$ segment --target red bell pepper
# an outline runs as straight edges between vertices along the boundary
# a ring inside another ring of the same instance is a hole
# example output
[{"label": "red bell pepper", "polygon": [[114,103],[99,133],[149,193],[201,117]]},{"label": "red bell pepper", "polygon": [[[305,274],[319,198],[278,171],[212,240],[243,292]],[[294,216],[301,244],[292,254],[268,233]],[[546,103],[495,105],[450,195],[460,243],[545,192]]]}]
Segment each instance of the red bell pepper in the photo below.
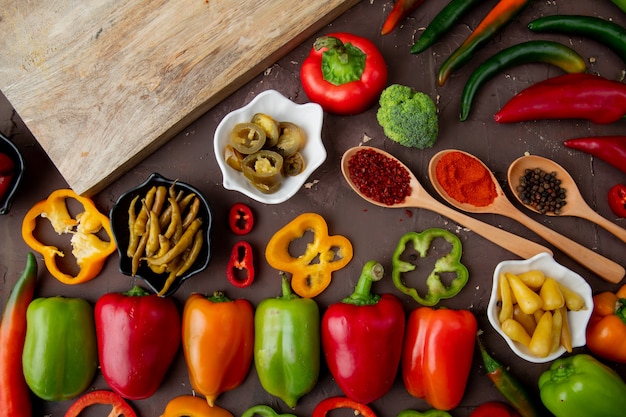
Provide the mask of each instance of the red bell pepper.
[{"label": "red bell pepper", "polygon": [[[249,286],[253,283],[255,275],[253,252],[251,245],[245,241],[239,241],[232,248],[230,257],[228,262],[226,274],[228,279],[231,284],[239,288],[244,288]],[[244,275],[243,279],[238,275]]]},{"label": "red bell pepper", "polygon": [[357,114],[366,110],[376,103],[382,91],[386,85],[388,70],[383,56],[373,42],[366,38],[348,33],[333,33],[317,39],[314,44],[308,57],[304,60],[300,72],[301,81],[304,91],[311,101],[320,104],[325,111],[341,115]]},{"label": "red bell pepper", "polygon": [[250,207],[243,203],[236,203],[230,208],[229,215],[229,226],[231,231],[237,235],[245,235],[251,232],[254,225],[254,216]]},{"label": "red bell pepper", "polygon": [[13,178],[15,167],[15,163],[10,156],[4,153],[0,152],[0,202],[2,202],[5,196],[8,192]]},{"label": "red bell pepper", "polygon": [[112,391],[102,390],[96,390],[83,395],[74,402],[66,412],[64,417],[77,417],[85,409],[93,405],[111,405],[112,409],[108,417],[117,417],[121,416],[128,417],[137,417],[137,415],[129,404],[118,394]]},{"label": "red bell pepper", "polygon": [[470,417],[520,417],[520,415],[508,405],[502,402],[496,401],[491,401],[482,404],[473,411],[470,415]]},{"label": "red bell pepper", "polygon": [[458,406],[464,394],[472,363],[477,327],[476,317],[469,310],[437,309],[421,307],[412,311],[408,319],[401,364],[403,381],[407,390],[412,396],[423,399],[438,410],[451,410]]},{"label": "red bell pepper", "polygon": [[407,17],[419,6],[425,1],[423,0],[397,0],[394,5],[391,11],[385,21],[382,27],[381,31],[381,35],[386,35],[392,32],[399,24],[403,20]]},{"label": "red bell pepper", "polygon": [[153,395],[159,387],[177,352],[180,345],[181,319],[176,305],[172,299],[151,294],[136,285],[131,291],[123,293],[108,293],[98,299],[94,309],[100,366],[104,379],[114,392],[127,399],[144,399]]},{"label": "red bell pepper", "polygon": [[617,184],[610,189],[608,195],[608,202],[611,209],[615,215],[626,219],[626,185],[622,184]]},{"label": "red bell pepper", "polygon": [[354,414],[363,417],[376,417],[376,415],[372,409],[365,404],[360,403],[345,397],[331,397],[323,400],[317,405],[313,411],[312,417],[326,417],[328,413],[334,410],[342,408],[348,408],[354,410]]},{"label": "red bell pepper", "polygon": [[347,397],[360,403],[370,403],[381,397],[391,389],[399,367],[405,323],[404,309],[400,300],[392,294],[375,295],[370,292],[372,283],[381,279],[384,273],[382,266],[375,261],[369,261],[364,267],[353,294],[340,302],[329,306],[322,319],[321,333],[324,355],[330,371],[339,386]]},{"label": "red bell pepper", "polygon": [[495,122],[506,123],[546,119],[584,119],[599,124],[608,124],[621,119],[626,113],[626,84],[589,73],[569,73],[538,82],[523,90],[507,102],[494,116]]},{"label": "red bell pepper", "polygon": [[564,145],[569,148],[579,150],[587,153],[605,162],[626,173],[626,136],[602,136],[600,137],[584,137],[571,139],[564,141]]},{"label": "red bell pepper", "polygon": [[32,408],[30,398],[30,392],[23,373],[22,364],[22,353],[25,343],[27,321],[26,316],[27,307],[33,298],[37,277],[37,262],[33,253],[28,253],[25,268],[15,284],[6,304],[0,325],[0,417],[32,417]]}]

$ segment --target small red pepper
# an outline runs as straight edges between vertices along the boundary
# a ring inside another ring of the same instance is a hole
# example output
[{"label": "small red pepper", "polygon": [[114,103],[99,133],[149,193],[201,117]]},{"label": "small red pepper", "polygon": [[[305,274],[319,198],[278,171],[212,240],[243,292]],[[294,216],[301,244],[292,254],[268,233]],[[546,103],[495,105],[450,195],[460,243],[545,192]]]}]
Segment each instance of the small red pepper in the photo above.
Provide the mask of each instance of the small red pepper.
[{"label": "small red pepper", "polygon": [[0,203],[8,193],[13,177],[15,168],[15,164],[13,160],[7,155],[1,152],[0,153]]},{"label": "small red pepper", "polygon": [[137,417],[136,413],[126,401],[118,394],[112,391],[102,390],[96,390],[83,395],[75,401],[65,413],[65,417],[77,417],[85,409],[93,405],[111,405],[112,409],[108,417],[117,417],[121,416],[128,417]]},{"label": "small red pepper", "polygon": [[473,411],[470,415],[470,417],[520,417],[520,415],[508,405],[502,402],[496,401],[491,401],[482,404]]},{"label": "small red pepper", "polygon": [[407,17],[419,6],[425,1],[423,0],[397,0],[394,5],[390,13],[386,19],[382,27],[381,31],[381,35],[386,35],[390,33],[398,26],[400,22]]},{"label": "small red pepper", "polygon": [[585,152],[598,158],[626,173],[626,136],[602,136],[600,137],[586,137],[571,139],[564,141],[564,145],[569,148],[579,150]]},{"label": "small red pepper", "polygon": [[541,81],[521,91],[506,103],[494,116],[495,122],[506,123],[547,119],[583,119],[599,124],[607,124],[620,120],[626,113],[626,84],[589,73],[569,73]]},{"label": "small red pepper", "polygon": [[372,409],[365,404],[359,403],[346,397],[331,397],[320,401],[313,411],[312,417],[325,417],[332,410],[343,408],[348,408],[354,410],[354,414],[363,417],[376,417],[376,415]]},{"label": "small red pepper", "polygon": [[231,231],[237,235],[245,235],[251,232],[254,225],[254,216],[252,211],[250,207],[243,203],[236,203],[230,208],[229,215],[229,226]]},{"label": "small red pepper", "polygon": [[609,189],[608,200],[609,206],[614,213],[616,215],[623,218],[626,218],[626,185],[622,184],[618,184]]},{"label": "small red pepper", "polygon": [[382,279],[384,272],[382,265],[375,261],[370,261],[365,264],[353,294],[339,302],[329,306],[323,317],[321,327],[322,346],[328,367],[335,380],[346,396],[352,400],[366,404],[377,400],[390,390],[396,378],[401,356],[405,325],[405,315],[401,301],[395,296],[391,294],[376,295],[371,293],[372,282]]},{"label": "small red pepper", "polygon": [[[227,267],[226,275],[230,283],[236,287],[240,288],[244,288],[249,286],[253,283],[255,275],[253,252],[251,245],[246,241],[239,241],[233,246]],[[243,280],[239,275],[244,275]]]}]

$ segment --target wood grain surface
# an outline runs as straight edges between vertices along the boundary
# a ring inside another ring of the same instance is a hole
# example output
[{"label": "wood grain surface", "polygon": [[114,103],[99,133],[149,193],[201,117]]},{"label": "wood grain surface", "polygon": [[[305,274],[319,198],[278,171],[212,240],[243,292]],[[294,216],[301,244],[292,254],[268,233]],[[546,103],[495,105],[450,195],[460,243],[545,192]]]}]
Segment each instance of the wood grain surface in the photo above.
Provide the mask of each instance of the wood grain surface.
[{"label": "wood grain surface", "polygon": [[179,131],[324,25],[355,4],[355,0],[315,0],[303,2],[285,2],[281,0],[210,0],[176,1],[60,0],[25,2],[18,0],[0,0],[0,89],[9,100],[70,186],[80,194],[91,195],[99,191],[174,136]]}]

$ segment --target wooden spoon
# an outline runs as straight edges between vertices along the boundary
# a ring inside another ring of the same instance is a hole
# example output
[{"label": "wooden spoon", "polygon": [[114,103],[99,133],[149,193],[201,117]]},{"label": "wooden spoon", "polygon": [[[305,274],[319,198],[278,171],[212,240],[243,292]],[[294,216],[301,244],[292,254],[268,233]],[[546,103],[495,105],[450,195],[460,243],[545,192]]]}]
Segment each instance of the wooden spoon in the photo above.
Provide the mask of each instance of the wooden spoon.
[{"label": "wooden spoon", "polygon": [[[465,152],[456,150],[444,150],[433,156],[429,164],[429,176],[435,189],[448,203],[466,212],[498,214],[511,218],[524,225],[560,249],[570,257],[608,282],[617,283],[625,276],[626,270],[620,265],[611,260],[539,223],[525,215],[510,202],[503,192],[496,179],[488,168],[477,158]],[[492,203],[486,206],[477,206],[459,202],[450,196],[437,180],[436,167],[440,159],[449,152],[461,152],[473,158],[482,164],[490,175],[496,188],[497,196]]]},{"label": "wooden spoon", "polygon": [[556,172],[558,180],[561,180],[561,187],[567,190],[566,200],[567,204],[561,208],[561,213],[557,214],[550,212],[544,214],[551,216],[574,216],[586,219],[602,227],[626,243],[626,229],[621,227],[601,216],[586,203],[579,190],[574,180],[567,170],[552,160],[540,156],[532,155],[521,157],[514,161],[510,166],[508,170],[508,182],[512,192],[521,204],[534,211],[538,212],[535,208],[525,204],[520,199],[516,190],[519,184],[521,178],[524,174],[526,169],[532,169],[539,168],[547,172]]},{"label": "wooden spoon", "polygon": [[[552,254],[550,249],[531,241],[480,221],[448,207],[436,200],[427,193],[410,170],[392,155],[379,149],[365,146],[359,146],[347,150],[342,157],[341,164],[342,172],[347,182],[360,197],[377,206],[395,208],[422,208],[433,211],[469,228],[479,235],[524,259],[530,258],[540,253],[546,252]],[[352,180],[349,173],[348,164],[353,155],[361,149],[370,149],[380,153],[391,159],[398,161],[409,173],[410,179],[411,194],[401,203],[391,205],[387,205],[367,197],[359,189]]]}]

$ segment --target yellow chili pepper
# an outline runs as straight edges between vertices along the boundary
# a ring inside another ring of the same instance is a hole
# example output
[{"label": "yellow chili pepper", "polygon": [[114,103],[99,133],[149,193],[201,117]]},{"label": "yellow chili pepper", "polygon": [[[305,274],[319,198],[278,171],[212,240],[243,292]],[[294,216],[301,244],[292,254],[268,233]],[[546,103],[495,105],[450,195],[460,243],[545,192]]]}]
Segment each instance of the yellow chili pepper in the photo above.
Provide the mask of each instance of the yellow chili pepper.
[{"label": "yellow chili pepper", "polygon": [[552,313],[549,311],[545,311],[538,322],[536,329],[531,338],[528,348],[533,355],[539,357],[546,357],[551,353],[552,343],[552,332],[553,324]]},{"label": "yellow chili pepper", "polygon": [[[291,283],[295,293],[304,298],[312,298],[318,295],[328,287],[331,281],[331,273],[342,268],[349,263],[353,255],[352,243],[346,237],[338,235],[329,236],[327,223],[321,215],[314,213],[304,213],[297,217],[273,235],[266,248],[265,255],[269,264],[276,269],[292,274]],[[290,253],[289,248],[292,241],[302,238],[307,231],[313,232],[315,238],[307,246],[305,251],[302,255],[295,257]]]},{"label": "yellow chili pepper", "polygon": [[[91,280],[100,273],[108,256],[116,250],[116,244],[114,240],[108,216],[99,212],[92,200],[88,198],[80,196],[70,189],[62,189],[52,192],[48,198],[37,203],[26,213],[22,225],[22,237],[27,245],[44,256],[46,267],[53,276],[65,284],[77,284]],[[77,275],[73,276],[60,270],[56,262],[56,257],[62,257],[66,255],[55,246],[43,244],[34,235],[39,217],[48,219],[58,235],[71,233],[72,252],[80,269]],[[67,207],[67,199],[73,199],[77,201],[83,206],[84,210],[73,218],[70,214]],[[108,241],[102,240],[96,235],[103,228],[108,236]]]},{"label": "yellow chili pepper", "polygon": [[160,417],[235,417],[229,411],[216,405],[210,406],[207,401],[200,397],[188,395],[181,395],[170,400],[166,407],[164,412]]},{"label": "yellow chili pepper", "polygon": [[513,295],[523,312],[528,314],[532,314],[543,306],[543,301],[540,296],[531,289],[525,284],[522,281],[516,274],[506,273],[506,276],[509,282]]},{"label": "yellow chili pepper", "polygon": [[564,297],[561,291],[557,282],[554,278],[547,278],[543,285],[542,285],[540,289],[539,294],[543,301],[543,308],[546,310],[555,310],[560,308],[565,305]]},{"label": "yellow chili pepper", "polygon": [[498,279],[499,279],[500,294],[501,300],[501,307],[499,315],[499,321],[502,322],[513,317],[513,313],[514,305],[513,297],[510,286],[508,280],[504,274],[500,274]]}]

